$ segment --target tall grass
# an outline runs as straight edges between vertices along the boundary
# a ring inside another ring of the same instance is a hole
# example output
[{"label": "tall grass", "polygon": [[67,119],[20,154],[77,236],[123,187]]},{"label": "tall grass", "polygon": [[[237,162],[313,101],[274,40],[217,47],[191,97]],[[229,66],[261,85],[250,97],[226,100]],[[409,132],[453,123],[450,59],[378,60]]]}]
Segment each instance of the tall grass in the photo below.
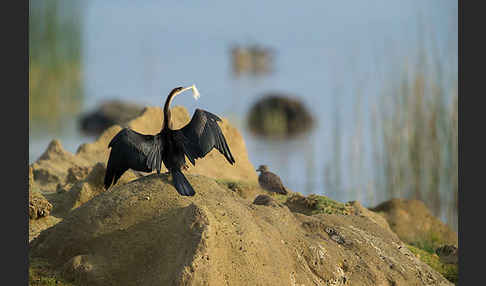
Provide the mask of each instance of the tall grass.
[{"label": "tall grass", "polygon": [[82,94],[81,82],[82,78],[81,57],[81,29],[80,18],[82,5],[74,3],[55,0],[47,0],[43,1],[30,1],[29,20],[29,121],[42,120],[52,123],[60,122],[61,115],[72,113],[78,110],[81,104]]},{"label": "tall grass", "polygon": [[446,81],[443,76],[446,71],[439,65],[435,65],[428,71],[423,64],[411,70],[404,70],[399,78],[391,79],[391,86],[386,89],[382,95],[377,114],[373,115],[375,125],[381,133],[378,137],[382,144],[373,144],[376,153],[382,155],[375,157],[376,176],[374,181],[383,182],[375,186],[394,197],[409,197],[423,200],[433,211],[437,215],[443,214],[444,206],[454,209],[447,210],[450,220],[452,213],[457,213],[458,173],[458,123],[457,108],[458,96],[456,87],[457,83],[457,77],[451,77]]},{"label": "tall grass", "polygon": [[[434,214],[449,223],[453,228],[457,228],[458,184],[458,110],[457,71],[449,71],[445,65],[422,51],[417,66],[403,65],[385,77],[382,91],[378,96],[378,101],[369,109],[371,142],[364,141],[362,135],[363,124],[359,110],[355,108],[354,134],[350,138],[350,162],[343,164],[340,156],[341,134],[338,114],[335,115],[336,120],[334,128],[334,148],[335,156],[326,169],[324,176],[328,192],[344,191],[338,167],[345,166],[344,172],[351,174],[352,182],[348,182],[356,199],[360,199],[361,192],[366,191],[367,201],[376,203],[395,197],[420,199],[431,209]],[[362,154],[365,150],[371,152],[371,174],[366,165],[362,163]],[[374,189],[375,198],[370,200],[370,188]],[[356,106],[361,105],[357,95]],[[365,148],[366,143],[370,143],[371,148]]]},{"label": "tall grass", "polygon": [[331,194],[331,197],[337,197],[337,193],[343,190],[342,181],[342,175],[341,171],[342,167],[341,142],[342,138],[341,129],[341,113],[339,105],[337,101],[339,97],[334,97],[333,119],[332,134],[333,141],[331,145],[332,147],[332,157],[330,161],[331,162],[327,162],[324,168],[324,184],[326,192]]}]

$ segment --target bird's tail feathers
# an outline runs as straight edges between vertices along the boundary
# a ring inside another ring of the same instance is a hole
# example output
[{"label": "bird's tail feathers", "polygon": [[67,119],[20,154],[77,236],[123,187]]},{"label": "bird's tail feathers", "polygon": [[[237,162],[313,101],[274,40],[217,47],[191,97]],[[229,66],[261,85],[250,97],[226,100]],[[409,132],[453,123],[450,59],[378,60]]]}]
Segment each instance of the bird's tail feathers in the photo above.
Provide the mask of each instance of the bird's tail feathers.
[{"label": "bird's tail feathers", "polygon": [[110,165],[108,163],[108,169],[107,167],[104,180],[104,184],[105,190],[109,190],[108,189],[111,185],[113,181],[114,175],[114,171],[111,167],[110,169]]},{"label": "bird's tail feathers", "polygon": [[180,170],[176,170],[171,172],[173,179],[174,186],[180,195],[187,196],[192,196],[196,193],[195,192],[193,188],[184,175]]}]

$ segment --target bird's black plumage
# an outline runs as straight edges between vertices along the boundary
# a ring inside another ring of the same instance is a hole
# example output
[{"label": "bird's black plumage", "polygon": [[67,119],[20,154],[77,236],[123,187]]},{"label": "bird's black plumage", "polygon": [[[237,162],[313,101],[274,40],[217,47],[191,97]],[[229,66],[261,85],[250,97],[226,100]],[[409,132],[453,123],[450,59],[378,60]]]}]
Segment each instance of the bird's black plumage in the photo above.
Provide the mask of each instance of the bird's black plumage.
[{"label": "bird's black plumage", "polygon": [[185,153],[193,165],[195,164],[195,159],[202,158],[214,148],[216,148],[228,161],[231,164],[236,163],[230,151],[222,132],[217,123],[217,121],[221,121],[221,119],[215,115],[209,112],[197,108],[190,122],[185,126],[175,132],[177,138],[179,138],[182,143]]},{"label": "bird's black plumage", "polygon": [[160,173],[162,161],[172,176],[174,185],[179,194],[186,196],[192,196],[196,193],[181,171],[181,169],[185,164],[185,155],[194,166],[196,159],[202,158],[215,147],[227,160],[230,164],[234,165],[235,161],[223,134],[217,122],[222,120],[217,116],[203,109],[196,109],[190,122],[181,129],[176,130],[170,129],[170,113],[169,106],[173,97],[186,89],[176,88],[169,94],[164,107],[164,123],[161,131],[155,135],[148,135],[142,134],[128,128],[121,130],[110,142],[108,146],[111,150],[107,166],[104,183],[106,189],[115,184],[124,172],[129,169],[144,172],[150,172],[154,170]]}]

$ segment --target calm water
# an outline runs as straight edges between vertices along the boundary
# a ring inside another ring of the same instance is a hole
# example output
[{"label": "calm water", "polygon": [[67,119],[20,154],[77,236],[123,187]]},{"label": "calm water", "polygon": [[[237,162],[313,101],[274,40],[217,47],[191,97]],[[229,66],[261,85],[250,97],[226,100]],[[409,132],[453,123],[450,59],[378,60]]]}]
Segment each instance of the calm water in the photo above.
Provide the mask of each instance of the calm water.
[{"label": "calm water", "polygon": [[[370,109],[383,88],[390,71],[401,70],[405,62],[415,63],[420,42],[420,37],[424,38],[428,52],[435,55],[451,70],[457,70],[457,1],[384,0],[380,1],[311,1],[303,5],[293,1],[249,1],[240,2],[216,1],[205,2],[181,1],[174,2],[146,1],[86,1],[80,13],[83,104],[74,116],[65,118],[55,127],[41,121],[31,122],[29,145],[29,162],[35,162],[52,138],[59,138],[67,150],[74,152],[81,143],[95,140],[79,133],[76,124],[78,114],[92,109],[105,100],[115,98],[160,107],[168,92],[175,86],[185,86],[195,83],[202,96],[196,103],[190,95],[178,97],[173,104],[185,106],[191,114],[197,106],[230,119],[243,133],[251,162],[256,166],[266,164],[282,177],[287,187],[300,192],[326,194],[339,201],[360,200],[365,205],[372,206],[388,198],[386,194],[375,193],[371,190],[332,192],[325,189],[324,172],[325,165],[332,161],[334,112],[337,105],[340,109],[343,160],[353,165],[351,136],[356,133],[356,122],[361,122],[363,142],[370,142]],[[300,97],[318,120],[317,127],[306,137],[285,142],[264,140],[254,137],[246,130],[245,117],[251,105],[265,93],[272,91],[281,91]],[[253,42],[276,50],[273,73],[267,76],[234,78],[231,71],[230,48],[233,44],[253,44]],[[363,159],[363,172],[358,174],[346,172],[348,166],[342,166],[344,189],[350,189],[359,176],[361,182],[371,175],[371,155],[369,143],[365,143],[365,148],[359,151]],[[428,39],[435,43],[435,47],[427,46]]]}]

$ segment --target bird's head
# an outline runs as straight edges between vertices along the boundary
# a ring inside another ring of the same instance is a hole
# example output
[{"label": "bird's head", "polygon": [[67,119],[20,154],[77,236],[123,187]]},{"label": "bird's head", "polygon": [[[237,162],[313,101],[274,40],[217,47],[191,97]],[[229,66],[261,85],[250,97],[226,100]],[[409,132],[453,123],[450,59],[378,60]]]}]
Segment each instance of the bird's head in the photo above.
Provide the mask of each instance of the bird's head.
[{"label": "bird's head", "polygon": [[268,171],[268,169],[267,165],[260,165],[258,169],[255,171],[265,172],[263,171]]},{"label": "bird's head", "polygon": [[173,89],[170,93],[175,95],[183,91],[184,87],[177,87]]},{"label": "bird's head", "polygon": [[192,86],[186,87],[177,87],[172,90],[169,95],[170,97],[171,98],[172,98],[181,93],[187,90],[192,89],[193,91],[193,95],[196,100],[200,97],[200,95],[197,89],[194,84]]}]

